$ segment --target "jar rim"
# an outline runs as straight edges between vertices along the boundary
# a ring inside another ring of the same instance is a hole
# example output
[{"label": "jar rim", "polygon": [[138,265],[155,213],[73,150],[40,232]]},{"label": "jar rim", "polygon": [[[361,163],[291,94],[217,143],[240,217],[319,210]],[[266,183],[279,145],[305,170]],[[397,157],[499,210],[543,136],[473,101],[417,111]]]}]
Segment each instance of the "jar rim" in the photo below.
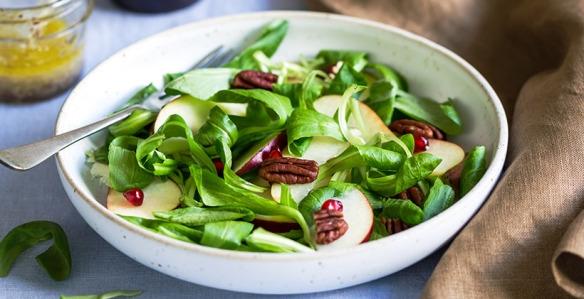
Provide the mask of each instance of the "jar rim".
[{"label": "jar rim", "polygon": [[[50,39],[57,38],[70,32],[81,25],[85,23],[90,16],[93,10],[95,4],[95,0],[80,0],[86,2],[85,10],[82,16],[74,22],[65,28],[59,31],[41,37],[37,37],[36,40],[45,40]],[[0,8],[0,12],[5,11],[10,11],[14,12],[21,11],[33,11],[38,9],[55,8],[59,8],[63,6],[79,0],[54,0],[49,2],[42,5],[36,6],[27,7],[19,8]],[[0,42],[28,42],[31,41],[27,38],[0,38]],[[54,15],[48,15],[41,18],[35,19],[41,21],[57,17]],[[58,3],[58,7],[54,5]],[[26,22],[27,20],[21,21]],[[1,20],[0,24],[3,23]]]}]

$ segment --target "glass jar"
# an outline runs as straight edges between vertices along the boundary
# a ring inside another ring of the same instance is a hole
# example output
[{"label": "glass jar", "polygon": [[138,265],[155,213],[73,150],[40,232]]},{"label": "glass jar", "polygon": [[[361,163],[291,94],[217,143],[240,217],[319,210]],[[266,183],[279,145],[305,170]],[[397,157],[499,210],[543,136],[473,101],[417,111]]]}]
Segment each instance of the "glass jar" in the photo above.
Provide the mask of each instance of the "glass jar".
[{"label": "glass jar", "polygon": [[82,68],[85,24],[93,8],[93,0],[5,0],[0,2],[0,101],[7,102],[26,102],[46,99],[61,93],[70,87],[78,79]]}]

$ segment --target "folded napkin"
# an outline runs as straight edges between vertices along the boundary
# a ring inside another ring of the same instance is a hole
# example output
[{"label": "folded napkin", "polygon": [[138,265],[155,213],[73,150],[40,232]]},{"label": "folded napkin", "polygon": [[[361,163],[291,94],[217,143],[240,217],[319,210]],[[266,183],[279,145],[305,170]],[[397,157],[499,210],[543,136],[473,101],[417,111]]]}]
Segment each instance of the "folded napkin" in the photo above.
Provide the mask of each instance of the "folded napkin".
[{"label": "folded napkin", "polygon": [[584,297],[584,28],[584,0],[497,0],[481,1],[459,0],[313,0],[314,4],[336,12],[381,21],[418,33],[452,49],[476,67],[494,87],[502,99],[511,123],[510,146],[506,170],[494,192],[479,212],[455,239],[439,263],[425,289],[424,296],[428,298],[554,298],[571,296]]}]

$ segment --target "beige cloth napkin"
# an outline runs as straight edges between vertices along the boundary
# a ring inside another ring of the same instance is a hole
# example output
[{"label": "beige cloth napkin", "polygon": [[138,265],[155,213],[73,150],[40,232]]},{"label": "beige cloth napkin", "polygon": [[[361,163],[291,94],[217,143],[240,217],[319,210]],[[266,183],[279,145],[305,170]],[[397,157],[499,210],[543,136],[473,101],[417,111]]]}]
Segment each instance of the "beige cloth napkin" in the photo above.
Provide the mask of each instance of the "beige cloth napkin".
[{"label": "beige cloth napkin", "polygon": [[510,147],[506,171],[491,197],[476,216],[456,238],[439,263],[426,287],[424,294],[426,298],[554,298],[572,296],[584,297],[584,160],[584,0],[314,0],[313,3],[332,11],[381,21],[416,32],[448,47],[458,53],[476,67],[494,87],[502,99],[511,123]]}]

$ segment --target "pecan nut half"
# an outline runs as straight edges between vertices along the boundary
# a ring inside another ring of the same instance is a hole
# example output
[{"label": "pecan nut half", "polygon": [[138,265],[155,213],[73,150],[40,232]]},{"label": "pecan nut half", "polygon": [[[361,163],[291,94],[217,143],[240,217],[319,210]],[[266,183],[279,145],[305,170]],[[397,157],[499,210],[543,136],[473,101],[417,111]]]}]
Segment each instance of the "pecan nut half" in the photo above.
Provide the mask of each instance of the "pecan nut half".
[{"label": "pecan nut half", "polygon": [[314,213],[314,217],[316,229],[316,244],[328,244],[333,242],[337,240],[344,235],[347,231],[349,227],[347,223],[343,218],[343,212],[338,210],[326,209],[322,209]]},{"label": "pecan nut half", "polygon": [[455,191],[457,193],[459,192],[460,184],[460,180],[463,168],[464,168],[464,162],[461,162],[454,167],[449,170],[444,174],[444,178],[445,180]]},{"label": "pecan nut half", "polygon": [[393,131],[401,135],[410,133],[416,136],[422,136],[426,138],[440,139],[441,140],[445,139],[444,134],[440,130],[433,126],[429,124],[423,122],[407,119],[403,119],[392,122],[388,127]]},{"label": "pecan nut half", "polygon": [[403,222],[399,219],[395,218],[381,218],[382,223],[386,228],[389,235],[395,234],[405,230],[409,227]]},{"label": "pecan nut half", "polygon": [[274,74],[270,73],[252,70],[245,70],[238,73],[235,77],[232,83],[232,88],[251,89],[257,89],[255,88],[270,90],[271,92],[273,85],[278,81],[278,76]]},{"label": "pecan nut half", "polygon": [[269,159],[262,162],[259,171],[259,176],[271,183],[302,184],[313,182],[317,178],[319,170],[318,164],[315,161],[286,157]]},{"label": "pecan nut half", "polygon": [[414,186],[404,191],[399,194],[399,198],[404,199],[408,199],[412,201],[417,205],[421,207],[422,207],[424,202],[425,198],[424,194],[420,188],[416,186]]}]

